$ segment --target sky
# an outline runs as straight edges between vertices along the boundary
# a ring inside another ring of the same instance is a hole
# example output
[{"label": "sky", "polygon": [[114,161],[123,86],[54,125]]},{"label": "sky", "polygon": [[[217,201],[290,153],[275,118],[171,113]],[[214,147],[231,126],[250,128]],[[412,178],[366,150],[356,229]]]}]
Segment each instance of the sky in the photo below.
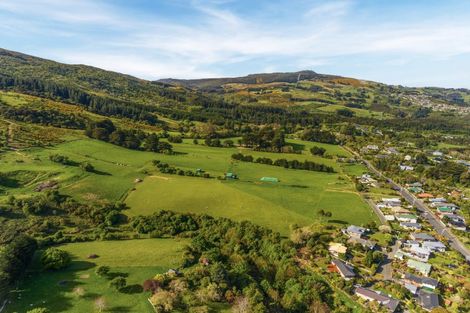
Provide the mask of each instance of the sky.
[{"label": "sky", "polygon": [[470,0],[329,0],[121,0],[0,0],[0,47],[66,63],[85,64],[120,72],[147,79],[172,78],[199,78],[240,76],[252,73],[306,70],[408,86],[470,87]]}]

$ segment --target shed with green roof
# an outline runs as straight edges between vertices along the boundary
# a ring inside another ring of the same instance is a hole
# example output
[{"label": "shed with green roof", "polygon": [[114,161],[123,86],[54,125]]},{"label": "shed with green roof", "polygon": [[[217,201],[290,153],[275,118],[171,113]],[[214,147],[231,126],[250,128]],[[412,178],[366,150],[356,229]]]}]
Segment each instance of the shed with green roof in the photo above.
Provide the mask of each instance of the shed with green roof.
[{"label": "shed with green roof", "polygon": [[262,177],[260,180],[260,181],[265,182],[270,182],[275,183],[279,182],[279,179],[275,177]]}]

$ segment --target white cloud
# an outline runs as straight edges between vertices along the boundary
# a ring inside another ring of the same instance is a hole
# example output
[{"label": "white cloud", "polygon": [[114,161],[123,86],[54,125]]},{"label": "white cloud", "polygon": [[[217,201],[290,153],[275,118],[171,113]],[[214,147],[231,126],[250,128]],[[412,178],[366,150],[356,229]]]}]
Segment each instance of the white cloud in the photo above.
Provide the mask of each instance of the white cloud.
[{"label": "white cloud", "polygon": [[[424,55],[437,59],[470,52],[470,29],[468,20],[457,19],[451,20],[432,16],[427,20],[410,20],[403,23],[400,19],[367,21],[356,19],[356,2],[344,0],[322,2],[293,13],[294,17],[287,21],[272,20],[269,16],[263,17],[263,12],[252,15],[228,9],[231,0],[189,1],[179,2],[194,11],[194,19],[183,21],[176,16],[164,17],[157,14],[137,17],[127,16],[110,2],[86,0],[0,0],[0,17],[7,16],[0,27],[4,29],[16,29],[15,36],[27,39],[28,35],[51,37],[70,36],[87,45],[68,49],[51,46],[50,54],[68,62],[89,64],[146,78],[166,77],[222,76],[221,66],[259,61],[259,70],[280,67],[276,64],[262,63],[263,60],[279,60],[283,58],[296,61],[290,63],[308,67],[328,65],[333,58],[371,54],[394,54],[388,65],[398,65],[407,60]],[[105,36],[84,29],[108,30]],[[52,21],[64,27],[54,29],[47,21]]]},{"label": "white cloud", "polygon": [[352,0],[346,0],[342,1],[330,1],[313,6],[312,8],[305,13],[305,17],[326,17],[330,18],[336,16],[342,16],[347,14],[350,10],[353,4]]}]

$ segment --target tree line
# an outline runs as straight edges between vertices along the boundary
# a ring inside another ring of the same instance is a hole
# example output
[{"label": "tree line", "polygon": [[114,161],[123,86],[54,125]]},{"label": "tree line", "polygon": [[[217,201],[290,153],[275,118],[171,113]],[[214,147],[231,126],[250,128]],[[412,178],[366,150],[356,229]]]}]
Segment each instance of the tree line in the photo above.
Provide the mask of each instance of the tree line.
[{"label": "tree line", "polygon": [[45,97],[79,105],[91,112],[106,116],[113,116],[123,118],[127,118],[147,123],[153,125],[157,124],[158,120],[156,116],[152,113],[154,111],[151,106],[123,100],[101,96],[82,90],[71,85],[59,84],[53,81],[34,78],[14,77],[8,77],[0,76],[0,89],[13,89],[37,96]]},{"label": "tree line", "polygon": [[173,148],[170,143],[163,141],[154,133],[149,134],[140,130],[128,129],[121,129],[116,127],[111,120],[106,119],[98,122],[90,122],[86,128],[85,133],[88,137],[111,143],[120,146],[130,149],[148,151],[159,153],[164,153],[169,154],[173,153]]},{"label": "tree line", "polygon": [[77,129],[84,129],[86,123],[85,119],[75,114],[65,114],[58,111],[58,110],[42,108],[40,110],[24,107],[13,107],[5,105],[0,101],[0,115],[7,119],[9,119],[21,122],[38,124],[62,128]]},{"label": "tree line", "polygon": [[272,159],[265,157],[259,157],[255,159],[252,155],[244,155],[241,153],[232,154],[232,159],[244,162],[250,162],[262,164],[282,167],[287,168],[303,170],[323,172],[334,173],[335,171],[333,167],[321,164],[306,160],[303,162],[297,160],[293,160],[279,159],[273,161]]}]

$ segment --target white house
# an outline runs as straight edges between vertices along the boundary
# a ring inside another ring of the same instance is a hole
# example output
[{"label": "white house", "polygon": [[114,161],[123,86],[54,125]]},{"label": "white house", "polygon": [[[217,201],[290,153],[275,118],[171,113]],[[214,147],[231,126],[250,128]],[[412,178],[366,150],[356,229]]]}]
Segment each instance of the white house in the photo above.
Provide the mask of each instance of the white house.
[{"label": "white house", "polygon": [[446,247],[442,242],[438,241],[425,241],[421,244],[424,249],[428,249],[429,251],[438,252],[444,252],[446,251]]},{"label": "white house", "polygon": [[405,171],[413,171],[414,169],[414,167],[406,165],[399,165],[400,170]]}]

